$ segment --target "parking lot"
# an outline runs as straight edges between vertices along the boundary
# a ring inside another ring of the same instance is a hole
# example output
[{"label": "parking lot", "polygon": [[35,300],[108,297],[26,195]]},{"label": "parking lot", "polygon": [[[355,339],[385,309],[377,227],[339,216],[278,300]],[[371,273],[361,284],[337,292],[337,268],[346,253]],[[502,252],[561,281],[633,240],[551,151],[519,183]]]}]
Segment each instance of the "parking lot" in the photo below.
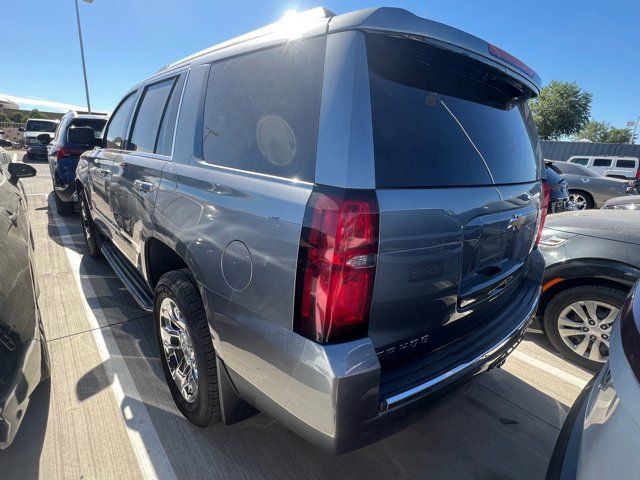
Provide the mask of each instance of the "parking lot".
[{"label": "parking lot", "polygon": [[[164,380],[153,336],[151,316],[140,309],[104,260],[94,260],[85,255],[79,216],[60,217],[55,212],[47,163],[34,161],[38,176],[23,180],[28,199],[35,250],[40,305],[52,362],[52,380],[41,385],[33,396],[19,435],[9,449],[0,452],[3,478],[167,478],[454,478],[458,479],[543,478],[559,430],[570,406],[592,374],[554,355],[542,334],[533,329],[503,367],[485,374],[455,395],[449,396],[424,411],[412,426],[372,446],[338,457],[326,455],[262,413],[234,426],[217,425],[202,429],[192,425],[177,411]],[[23,161],[24,151],[12,151],[13,161]]]}]

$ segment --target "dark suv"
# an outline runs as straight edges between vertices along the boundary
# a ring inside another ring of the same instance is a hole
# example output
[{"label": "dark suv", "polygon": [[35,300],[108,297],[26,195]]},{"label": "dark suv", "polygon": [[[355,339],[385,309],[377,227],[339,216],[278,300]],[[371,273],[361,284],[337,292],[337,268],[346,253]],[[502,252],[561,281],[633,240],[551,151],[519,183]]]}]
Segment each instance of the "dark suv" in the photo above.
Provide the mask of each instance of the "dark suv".
[{"label": "dark suv", "polygon": [[170,65],[127,92],[108,122],[101,147],[83,154],[76,173],[87,249],[92,257],[102,253],[143,308],[153,312],[160,357],[171,393],[183,415],[199,426],[221,419],[232,424],[258,408],[325,449],[340,453],[388,434],[408,409],[461,384],[478,373],[501,364],[521,338],[537,306],[544,263],[535,246],[547,211],[549,193],[528,100],[538,93],[540,80],[530,68],[500,49],[466,33],[391,7],[334,16],[322,8],[297,14],[251,34],[211,48]]},{"label": "dark suv", "polygon": [[[100,139],[107,120],[106,114],[87,114],[69,111],[62,118],[52,140],[48,134],[40,134],[37,139],[44,144],[48,144],[48,160],[53,184],[56,207],[59,214],[64,215],[74,213],[76,200],[75,189],[75,171],[81,154],[95,145],[95,139]],[[92,129],[93,133],[90,143],[77,143],[78,139],[73,136],[73,130],[79,127],[87,127]]]}]

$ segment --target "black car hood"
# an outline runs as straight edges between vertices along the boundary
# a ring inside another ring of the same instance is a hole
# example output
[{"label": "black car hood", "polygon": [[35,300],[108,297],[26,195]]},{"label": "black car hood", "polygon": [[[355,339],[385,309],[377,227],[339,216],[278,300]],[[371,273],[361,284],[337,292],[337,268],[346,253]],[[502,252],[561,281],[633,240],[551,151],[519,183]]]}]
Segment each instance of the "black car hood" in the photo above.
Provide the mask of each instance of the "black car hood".
[{"label": "black car hood", "polygon": [[545,223],[545,228],[571,233],[631,243],[640,245],[640,211],[612,210],[589,210],[566,212],[548,216]]}]

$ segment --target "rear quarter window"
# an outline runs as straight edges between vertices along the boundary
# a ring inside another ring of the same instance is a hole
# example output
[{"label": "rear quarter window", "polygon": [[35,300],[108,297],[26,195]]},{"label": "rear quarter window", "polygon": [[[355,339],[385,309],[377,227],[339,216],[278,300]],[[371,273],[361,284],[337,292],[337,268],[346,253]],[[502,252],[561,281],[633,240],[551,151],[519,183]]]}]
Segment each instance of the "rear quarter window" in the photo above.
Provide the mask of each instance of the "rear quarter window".
[{"label": "rear quarter window", "polygon": [[594,167],[610,167],[612,164],[612,160],[610,159],[594,159],[593,164]]},{"label": "rear quarter window", "polygon": [[506,78],[484,64],[425,42],[403,39],[380,34],[367,34],[367,52],[369,68],[376,179],[377,186],[381,188],[458,186],[520,183],[539,180],[542,162],[537,136],[526,100],[532,94],[524,88],[520,91]]},{"label": "rear quarter window", "polygon": [[621,168],[635,168],[636,166],[636,161],[632,160],[617,160],[616,163],[616,167]]},{"label": "rear quarter window", "polygon": [[314,179],[315,161],[324,57],[326,37],[319,37],[290,42],[282,46],[267,49],[214,63],[211,68],[205,103],[203,129],[203,154],[205,162],[258,173],[310,181]]}]

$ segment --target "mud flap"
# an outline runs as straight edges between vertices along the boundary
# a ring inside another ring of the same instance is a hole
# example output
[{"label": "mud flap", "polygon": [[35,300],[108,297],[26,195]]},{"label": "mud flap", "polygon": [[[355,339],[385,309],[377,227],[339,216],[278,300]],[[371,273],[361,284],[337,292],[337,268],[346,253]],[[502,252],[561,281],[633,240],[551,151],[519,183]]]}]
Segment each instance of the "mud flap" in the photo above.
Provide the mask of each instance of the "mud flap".
[{"label": "mud flap", "polygon": [[221,418],[225,425],[232,425],[248,418],[260,412],[250,405],[241,398],[232,381],[223,362],[216,356],[216,361],[218,373],[218,384],[221,414]]}]

